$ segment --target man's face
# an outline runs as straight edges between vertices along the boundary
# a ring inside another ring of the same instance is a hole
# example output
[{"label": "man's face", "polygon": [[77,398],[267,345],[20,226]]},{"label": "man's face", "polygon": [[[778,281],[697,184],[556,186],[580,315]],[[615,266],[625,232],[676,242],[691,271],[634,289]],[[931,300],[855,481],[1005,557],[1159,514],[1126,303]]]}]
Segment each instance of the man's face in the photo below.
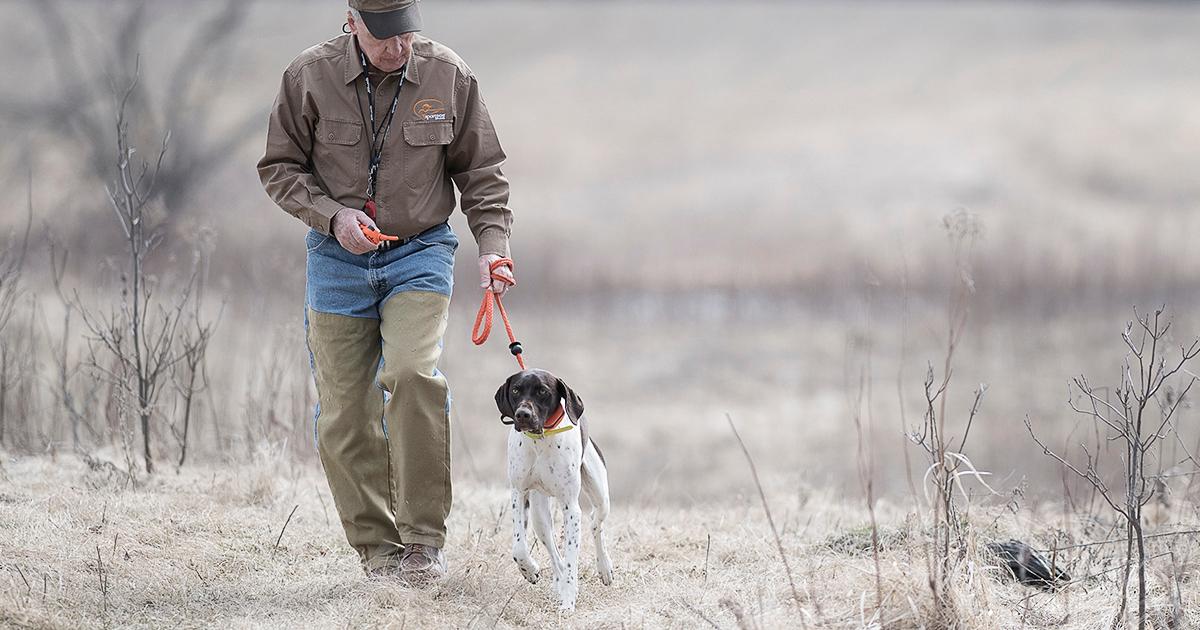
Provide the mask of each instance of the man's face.
[{"label": "man's face", "polygon": [[382,40],[374,37],[365,26],[357,23],[352,14],[347,13],[347,19],[351,33],[356,35],[361,48],[372,65],[382,71],[388,73],[397,71],[406,63],[410,56],[412,43],[415,33],[406,33]]}]

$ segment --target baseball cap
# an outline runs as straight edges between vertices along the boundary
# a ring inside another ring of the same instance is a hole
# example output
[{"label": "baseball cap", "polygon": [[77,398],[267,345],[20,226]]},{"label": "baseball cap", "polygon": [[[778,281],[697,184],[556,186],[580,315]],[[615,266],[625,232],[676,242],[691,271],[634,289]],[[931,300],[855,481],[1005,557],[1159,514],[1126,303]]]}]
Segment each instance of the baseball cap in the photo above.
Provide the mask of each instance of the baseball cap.
[{"label": "baseball cap", "polygon": [[372,36],[378,39],[386,39],[400,34],[422,30],[422,21],[417,0],[349,0],[349,6],[359,11],[365,26]]}]

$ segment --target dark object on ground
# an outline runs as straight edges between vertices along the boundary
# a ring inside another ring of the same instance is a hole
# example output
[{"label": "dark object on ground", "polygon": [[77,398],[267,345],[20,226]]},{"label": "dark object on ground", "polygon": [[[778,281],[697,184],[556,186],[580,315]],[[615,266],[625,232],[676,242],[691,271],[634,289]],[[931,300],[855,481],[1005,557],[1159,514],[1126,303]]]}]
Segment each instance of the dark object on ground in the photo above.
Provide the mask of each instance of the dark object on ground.
[{"label": "dark object on ground", "polygon": [[987,543],[987,549],[997,556],[1015,579],[1023,584],[1047,590],[1053,590],[1062,584],[1071,581],[1069,574],[1056,566],[1052,566],[1041,554],[1023,542],[1015,540]]}]

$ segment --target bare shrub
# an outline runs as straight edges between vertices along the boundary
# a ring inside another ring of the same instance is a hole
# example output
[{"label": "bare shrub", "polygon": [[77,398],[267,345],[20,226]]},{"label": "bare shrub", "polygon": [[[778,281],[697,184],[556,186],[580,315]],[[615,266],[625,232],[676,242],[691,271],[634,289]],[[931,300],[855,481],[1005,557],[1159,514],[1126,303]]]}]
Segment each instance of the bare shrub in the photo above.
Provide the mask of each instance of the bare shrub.
[{"label": "bare shrub", "polygon": [[[1114,625],[1123,621],[1127,607],[1129,578],[1136,555],[1138,599],[1138,626],[1145,629],[1147,592],[1146,518],[1144,508],[1157,497],[1164,497],[1167,467],[1177,471],[1180,466],[1190,467],[1193,475],[1200,472],[1200,462],[1180,437],[1178,412],[1198,378],[1187,369],[1187,364],[1200,355],[1200,338],[1180,347],[1172,359],[1168,359],[1168,335],[1171,325],[1163,307],[1146,316],[1134,311],[1135,318],[1126,325],[1121,337],[1128,351],[1121,367],[1120,381],[1114,392],[1115,402],[1110,400],[1102,388],[1094,386],[1084,374],[1073,379],[1069,401],[1072,411],[1092,421],[1103,434],[1106,441],[1122,445],[1119,488],[1108,485],[1102,449],[1080,444],[1082,463],[1076,464],[1051,449],[1036,434],[1027,416],[1025,425],[1031,437],[1044,452],[1067,470],[1092,485],[1100,499],[1118,516],[1125,526],[1126,553],[1121,584],[1121,603]],[[1168,440],[1182,447],[1184,455],[1178,460],[1164,461],[1159,447]]]},{"label": "bare shrub", "polygon": [[20,387],[29,370],[20,368],[21,357],[29,358],[33,353],[21,351],[21,341],[30,342],[28,335],[24,340],[15,339],[9,327],[20,299],[25,292],[22,282],[22,273],[27,253],[32,219],[32,177],[29,177],[28,216],[23,234],[19,238],[14,234],[9,237],[8,242],[0,253],[0,447],[5,443],[7,420],[7,409],[10,392]]},{"label": "bare shrub", "polygon": [[[88,366],[107,380],[117,394],[123,418],[134,417],[140,430],[142,459],[147,473],[154,472],[151,420],[161,415],[160,398],[177,363],[184,361],[198,369],[212,329],[197,320],[195,334],[185,327],[189,314],[196,313],[196,272],[185,278],[176,297],[166,302],[156,295],[162,281],[146,269],[146,256],[161,242],[161,233],[148,228],[147,213],[170,137],[167,132],[153,166],[144,160],[135,163],[137,150],[129,144],[129,102],[139,82],[136,67],[131,82],[120,96],[117,109],[116,132],[115,181],[108,188],[109,200],[123,231],[128,250],[127,266],[121,275],[121,302],[106,313],[98,313],[77,305],[90,332]],[[127,423],[122,423],[121,439],[129,460],[131,448]],[[189,389],[184,395],[190,408],[192,393]],[[186,450],[186,432],[181,439],[181,448]],[[186,383],[195,388],[194,374]]]},{"label": "bare shrub", "polygon": [[195,298],[180,334],[179,347],[182,357],[171,372],[175,391],[183,407],[181,421],[171,424],[171,430],[180,449],[179,466],[184,464],[187,456],[189,431],[197,395],[207,390],[211,382],[207,369],[207,356],[209,344],[219,322],[220,315],[214,320],[206,320],[201,311],[208,253],[197,247],[194,260],[195,270],[193,276],[197,281]]},{"label": "bare shrub", "polygon": [[959,426],[962,435],[953,436],[946,406],[956,352],[965,332],[975,287],[972,275],[971,255],[973,246],[981,233],[981,222],[965,210],[946,216],[944,223],[953,253],[953,286],[948,302],[948,321],[941,379],[937,378],[933,365],[929,364],[924,382],[925,411],[921,428],[909,433],[909,439],[923,449],[928,463],[922,487],[925,492],[929,532],[928,542],[925,546],[928,580],[935,616],[948,623],[957,616],[950,593],[953,570],[967,556],[969,523],[956,496],[956,491],[966,497],[962,479],[970,476],[981,482],[984,474],[977,470],[965,453],[972,425],[978,413],[987,386],[981,384],[974,392],[973,402]]},{"label": "bare shrub", "polygon": [[61,322],[55,335],[46,321],[48,345],[54,372],[50,379],[50,386],[57,406],[70,423],[72,449],[78,453],[85,453],[84,434],[93,445],[104,441],[103,426],[99,430],[94,426],[91,412],[99,407],[102,384],[91,371],[83,369],[83,361],[73,343],[76,336],[73,325],[76,308],[75,299],[64,291],[63,282],[69,258],[69,250],[65,249],[51,230],[46,230],[51,285],[62,312]]}]

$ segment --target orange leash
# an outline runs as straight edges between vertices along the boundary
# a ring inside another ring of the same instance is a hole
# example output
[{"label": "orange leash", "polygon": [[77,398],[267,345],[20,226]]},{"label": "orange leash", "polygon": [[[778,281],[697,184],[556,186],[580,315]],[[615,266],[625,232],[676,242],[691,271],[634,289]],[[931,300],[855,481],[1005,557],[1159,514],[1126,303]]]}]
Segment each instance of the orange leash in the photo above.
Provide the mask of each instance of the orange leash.
[{"label": "orange leash", "polygon": [[[489,337],[493,322],[493,308],[499,310],[508,337],[510,341],[509,350],[513,354],[522,370],[526,369],[522,355],[523,349],[520,343],[516,339],[508,317],[499,295],[495,294],[490,287],[485,289],[483,299],[472,329],[472,340],[475,345],[482,345]],[[491,279],[501,281],[511,286],[515,286],[515,282],[495,272],[499,267],[506,266],[513,270],[514,264],[510,258],[502,258],[491,263],[489,270]]]}]

